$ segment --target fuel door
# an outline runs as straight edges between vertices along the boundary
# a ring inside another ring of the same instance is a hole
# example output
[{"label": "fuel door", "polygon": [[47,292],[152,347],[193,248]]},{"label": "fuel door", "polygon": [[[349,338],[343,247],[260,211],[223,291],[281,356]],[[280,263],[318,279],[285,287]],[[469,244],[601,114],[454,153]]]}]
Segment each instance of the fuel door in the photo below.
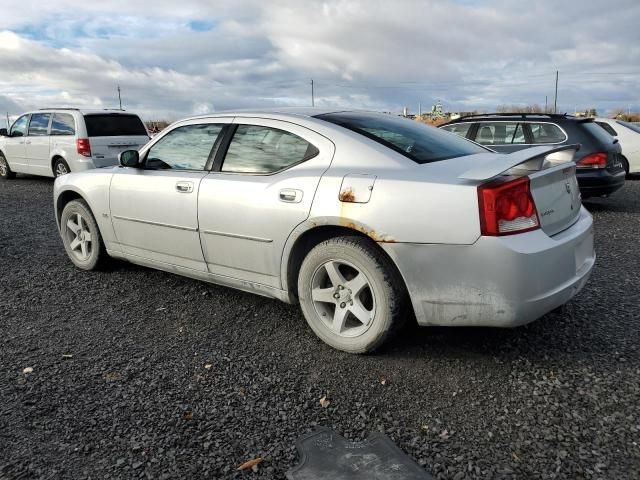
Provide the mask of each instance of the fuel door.
[{"label": "fuel door", "polygon": [[348,174],[343,179],[340,190],[339,197],[339,201],[346,203],[368,203],[370,200],[376,178],[378,178],[374,175],[362,174]]}]

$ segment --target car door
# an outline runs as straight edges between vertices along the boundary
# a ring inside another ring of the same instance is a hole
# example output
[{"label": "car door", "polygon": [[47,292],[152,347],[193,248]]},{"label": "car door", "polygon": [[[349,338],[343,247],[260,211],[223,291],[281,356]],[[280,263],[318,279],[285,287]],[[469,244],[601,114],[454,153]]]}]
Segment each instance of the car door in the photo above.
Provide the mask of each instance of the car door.
[{"label": "car door", "polygon": [[475,131],[475,136],[474,141],[493,150],[503,153],[511,153],[515,151],[530,147],[528,144],[523,126],[521,122],[499,121],[493,122],[479,122]]},{"label": "car door", "polygon": [[228,135],[232,135],[227,149],[223,148],[216,159],[214,170],[203,179],[199,194],[199,213],[200,235],[205,260],[210,273],[280,288],[280,266],[285,243],[293,229],[307,218],[319,180],[330,164],[334,151],[333,143],[324,137],[306,128],[288,122],[266,119],[237,117]]},{"label": "car door", "polygon": [[4,153],[10,167],[14,172],[21,173],[28,173],[28,163],[26,157],[26,147],[25,142],[30,114],[26,114],[18,118],[13,124],[9,132],[9,136],[5,140]]},{"label": "car door", "polygon": [[27,159],[28,167],[28,174],[50,176],[53,174],[51,165],[49,159],[50,146],[49,139],[49,130],[52,113],[33,113],[30,118],[27,136],[25,140],[25,155]]},{"label": "car door", "polygon": [[113,177],[110,188],[110,212],[115,233],[125,255],[144,258],[160,264],[177,266],[207,272],[200,243],[197,206],[199,188],[212,160],[212,153],[225,123],[205,123],[199,120],[180,125],[164,134],[141,151],[141,168],[120,168]]}]

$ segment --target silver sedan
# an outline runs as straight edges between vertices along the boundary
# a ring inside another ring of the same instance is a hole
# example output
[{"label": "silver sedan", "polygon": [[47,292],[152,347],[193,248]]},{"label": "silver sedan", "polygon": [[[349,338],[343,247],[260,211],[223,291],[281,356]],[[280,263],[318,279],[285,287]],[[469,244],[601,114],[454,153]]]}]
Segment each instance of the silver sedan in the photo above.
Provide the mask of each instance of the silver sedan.
[{"label": "silver sedan", "polygon": [[121,153],[119,166],[66,175],[55,180],[54,203],[57,221],[66,252],[76,267],[91,271],[110,257],[299,304],[310,327],[324,342],[338,349],[355,353],[369,352],[382,345],[412,312],[420,325],[512,327],[530,322],[570,300],[585,285],[595,261],[592,218],[582,206],[572,159],[576,146],[530,148],[507,155],[497,154],[448,132],[390,115],[361,112],[298,110],[230,112],[191,118],[173,124],[140,150]]}]

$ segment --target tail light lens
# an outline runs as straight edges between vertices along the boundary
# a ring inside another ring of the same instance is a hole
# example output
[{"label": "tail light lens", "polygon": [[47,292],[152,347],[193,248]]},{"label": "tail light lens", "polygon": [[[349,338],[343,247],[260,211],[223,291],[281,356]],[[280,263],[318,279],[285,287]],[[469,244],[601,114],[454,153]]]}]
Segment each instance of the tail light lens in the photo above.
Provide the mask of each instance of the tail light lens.
[{"label": "tail light lens", "polygon": [[83,156],[87,157],[91,157],[91,149],[89,139],[77,139],[76,143],[77,145],[77,153]]},{"label": "tail light lens", "polygon": [[529,177],[523,177],[512,180],[497,180],[478,186],[478,195],[481,230],[482,235],[493,236],[509,235],[539,229],[539,221],[535,204],[530,191]]},{"label": "tail light lens", "polygon": [[580,160],[576,164],[577,168],[606,168],[608,155],[605,153],[594,153],[586,156]]}]

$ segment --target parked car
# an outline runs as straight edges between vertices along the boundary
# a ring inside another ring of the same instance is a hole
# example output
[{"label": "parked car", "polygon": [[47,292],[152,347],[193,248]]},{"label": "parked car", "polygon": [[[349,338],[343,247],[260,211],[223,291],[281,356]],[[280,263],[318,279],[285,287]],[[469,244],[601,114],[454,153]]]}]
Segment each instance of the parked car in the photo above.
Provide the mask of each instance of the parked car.
[{"label": "parked car", "polygon": [[402,324],[411,306],[420,325],[515,327],[532,321],[570,300],[586,283],[595,261],[591,215],[582,207],[572,160],[576,146],[539,147],[502,155],[435,128],[390,115],[358,112],[287,109],[278,111],[235,112],[190,118],[171,125],[140,150],[125,151],[119,156],[122,166],[60,176],[54,183],[54,208],[64,247],[71,261],[80,269],[93,270],[108,256],[214,283],[220,284],[299,304],[310,327],[325,343],[344,351],[360,353],[375,350]]},{"label": "parked car", "polygon": [[440,128],[467,138],[498,152],[508,153],[538,145],[548,145],[553,146],[573,144],[580,144],[580,148],[575,157],[578,181],[583,198],[598,196],[608,196],[622,187],[625,180],[625,174],[620,146],[606,134],[602,130],[591,118],[578,118],[562,114],[527,114],[486,114],[465,116],[443,125]]},{"label": "parked car", "polygon": [[640,126],[630,122],[606,118],[596,118],[595,122],[602,127],[605,131],[618,140],[622,151],[622,156],[621,160],[624,168],[627,174],[640,173]]},{"label": "parked car", "polygon": [[15,173],[21,173],[51,177],[94,168],[118,165],[117,155],[124,150],[139,148],[149,140],[149,136],[143,123],[137,115],[121,111],[104,110],[91,111],[69,108],[39,110],[23,114],[12,125],[9,130],[0,129],[0,176],[6,179],[15,177]]}]

